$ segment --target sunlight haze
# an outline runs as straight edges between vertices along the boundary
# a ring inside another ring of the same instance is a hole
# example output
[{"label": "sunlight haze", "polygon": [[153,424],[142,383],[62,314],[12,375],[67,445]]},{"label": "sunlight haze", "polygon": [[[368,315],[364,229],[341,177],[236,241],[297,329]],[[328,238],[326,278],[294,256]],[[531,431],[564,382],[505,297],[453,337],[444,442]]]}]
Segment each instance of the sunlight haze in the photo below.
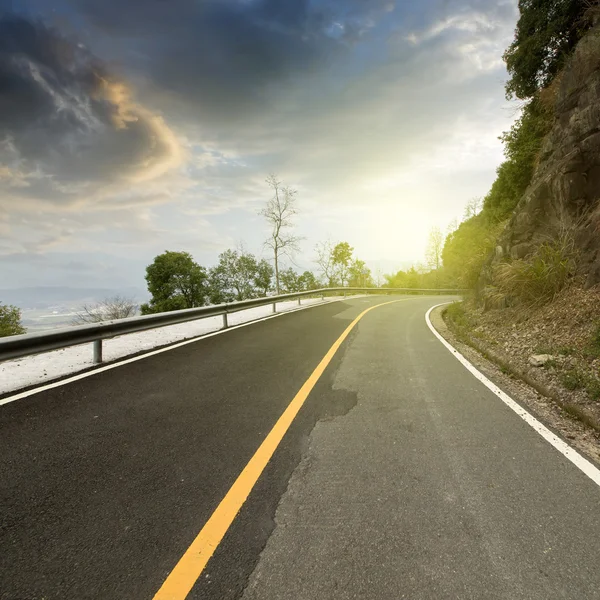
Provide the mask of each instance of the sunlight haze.
[{"label": "sunlight haze", "polygon": [[[0,148],[0,278],[3,287],[46,285],[143,286],[144,267],[165,249],[189,251],[200,264],[212,266],[221,251],[240,244],[258,256],[269,257],[262,245],[267,228],[256,212],[271,195],[265,178],[272,172],[298,191],[297,232],[304,237],[296,266],[311,269],[314,244],[327,239],[348,241],[371,267],[391,270],[423,261],[428,230],[437,225],[444,231],[470,198],[487,194],[502,158],[501,132],[508,129],[515,116],[515,107],[505,100],[506,71],[500,56],[511,40],[517,17],[516,1],[466,0],[412,2],[383,0],[290,2],[223,0],[203,3],[143,1],[0,0],[0,8],[13,11],[14,19],[3,24],[2,37],[19,40],[19,72],[31,92],[25,104],[16,89],[6,101],[12,112],[10,121],[0,119],[4,139]],[[38,49],[23,31],[34,27],[52,52],[40,67]]]}]

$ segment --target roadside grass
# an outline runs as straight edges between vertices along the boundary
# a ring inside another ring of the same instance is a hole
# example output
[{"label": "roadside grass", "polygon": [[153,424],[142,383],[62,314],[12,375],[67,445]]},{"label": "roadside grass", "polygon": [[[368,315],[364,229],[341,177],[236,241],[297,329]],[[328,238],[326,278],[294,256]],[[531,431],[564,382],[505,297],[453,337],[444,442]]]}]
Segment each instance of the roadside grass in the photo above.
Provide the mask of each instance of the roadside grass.
[{"label": "roadside grass", "polygon": [[600,400],[600,380],[596,378],[589,378],[586,386],[586,390],[592,399],[596,400]]},{"label": "roadside grass", "polygon": [[545,344],[541,344],[535,347],[535,354],[542,354],[566,356],[571,356],[576,353],[576,349],[572,347],[568,346],[552,346]]},{"label": "roadside grass", "polygon": [[600,432],[600,424],[582,408],[574,404],[570,403],[562,403],[561,409],[573,418],[583,423],[596,431]]},{"label": "roadside grass", "polygon": [[[543,368],[546,369],[556,369],[560,368],[560,366],[559,362],[555,359],[551,359],[544,363]],[[550,354],[552,353],[547,353]]]},{"label": "roadside grass", "polygon": [[467,315],[462,302],[454,302],[446,308],[445,312],[447,316],[454,324],[462,329],[470,329],[472,325],[471,321]]},{"label": "roadside grass", "polygon": [[600,358],[600,321],[597,321],[593,333],[584,351],[586,355],[592,358]]},{"label": "roadside grass", "polygon": [[571,368],[566,370],[561,374],[560,378],[561,382],[566,389],[571,390],[575,390],[584,389],[586,386],[586,377],[582,372],[575,368]]},{"label": "roadside grass", "polygon": [[527,259],[515,259],[500,263],[495,267],[493,275],[493,285],[488,286],[483,294],[488,305],[499,308],[514,305],[537,307],[552,301],[561,290],[566,287],[575,273],[577,262],[577,253],[575,249],[574,239],[570,231],[564,230],[556,239],[540,244]]},{"label": "roadside grass", "polygon": [[592,400],[600,400],[600,380],[592,375],[587,374],[576,368],[570,368],[561,374],[560,379],[565,388],[569,390],[584,390]]},{"label": "roadside grass", "polygon": [[556,349],[556,353],[562,356],[571,356],[575,354],[576,352],[575,348],[568,346],[561,346]]}]

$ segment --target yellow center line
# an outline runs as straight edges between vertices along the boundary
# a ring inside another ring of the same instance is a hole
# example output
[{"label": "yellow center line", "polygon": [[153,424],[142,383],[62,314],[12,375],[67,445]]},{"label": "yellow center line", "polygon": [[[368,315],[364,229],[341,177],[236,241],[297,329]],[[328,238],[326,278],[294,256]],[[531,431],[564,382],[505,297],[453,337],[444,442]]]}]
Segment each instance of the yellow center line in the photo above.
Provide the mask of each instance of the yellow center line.
[{"label": "yellow center line", "polygon": [[362,311],[339,337],[303,385],[248,463],[197,536],[175,566],[152,600],[184,600],[199,577],[243,505],[266,466],[310,393],[343,342],[355,326],[367,313],[376,308],[406,300],[402,299],[378,304]]}]

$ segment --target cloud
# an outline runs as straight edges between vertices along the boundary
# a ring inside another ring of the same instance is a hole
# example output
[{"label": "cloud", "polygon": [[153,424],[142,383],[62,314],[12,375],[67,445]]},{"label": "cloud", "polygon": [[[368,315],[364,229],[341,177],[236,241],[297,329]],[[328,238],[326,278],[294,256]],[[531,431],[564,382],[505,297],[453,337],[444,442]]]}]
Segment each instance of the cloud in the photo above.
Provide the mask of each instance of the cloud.
[{"label": "cloud", "polygon": [[[68,7],[63,13],[63,20],[74,12],[85,22],[86,39],[101,55],[109,58],[125,73],[133,78],[146,97],[158,105],[168,103],[183,120],[194,117],[215,126],[238,127],[254,116],[260,116],[266,106],[272,105],[273,95],[297,82],[298,78],[322,69],[347,55],[394,6],[390,0],[223,0],[174,0],[167,2],[160,0],[65,0]],[[44,12],[44,0],[34,0],[33,4]]]},{"label": "cloud", "polygon": [[6,14],[0,18],[0,183],[10,188],[0,203],[25,197],[44,203],[69,204],[91,196],[97,187],[119,183],[145,181],[161,175],[181,162],[182,152],[176,137],[161,118],[135,101],[132,92],[126,83],[111,76],[104,64],[79,43],[63,36],[40,22],[29,21],[22,17]]},{"label": "cloud", "polygon": [[300,190],[301,212],[299,223],[308,254],[315,240],[328,234],[349,240],[365,258],[414,259],[430,224],[441,224],[462,212],[462,204],[471,196],[484,194],[502,154],[497,135],[510,124],[511,115],[504,112],[502,51],[509,43],[516,16],[516,1],[456,0],[413,2],[364,0],[54,0],[51,12],[47,0],[28,0],[28,4],[44,21],[12,17],[0,24],[0,87],[10,92],[0,100],[0,160],[0,215],[9,210],[11,219],[1,218],[0,277],[14,256],[77,255],[101,250],[119,268],[119,256],[134,254],[140,269],[163,249],[187,249],[207,265],[226,247],[244,239],[252,251],[260,253],[264,227],[255,213],[269,193],[263,179],[272,170]]}]

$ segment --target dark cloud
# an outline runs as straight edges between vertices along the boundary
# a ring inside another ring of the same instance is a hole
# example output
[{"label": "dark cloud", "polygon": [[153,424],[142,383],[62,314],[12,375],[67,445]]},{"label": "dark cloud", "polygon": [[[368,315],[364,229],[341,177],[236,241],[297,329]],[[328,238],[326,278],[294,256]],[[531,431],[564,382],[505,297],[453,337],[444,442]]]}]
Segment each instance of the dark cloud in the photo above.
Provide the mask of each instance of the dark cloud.
[{"label": "dark cloud", "polygon": [[11,14],[0,15],[0,165],[19,175],[20,186],[11,184],[22,192],[40,187],[49,189],[46,197],[66,195],[82,183],[115,181],[122,177],[139,178],[145,170],[155,169],[171,160],[177,150],[175,140],[162,121],[134,101],[127,86],[110,75],[104,65],[78,42],[67,38],[42,23]]},{"label": "dark cloud", "polygon": [[[63,9],[64,19],[83,19],[90,44],[104,56],[112,56],[125,72],[134,74],[147,84],[149,92],[168,94],[171,103],[179,103],[179,111],[191,107],[196,116],[212,121],[239,122],[272,106],[274,90],[292,83],[298,78],[325,68],[347,52],[350,45],[358,40],[374,21],[394,5],[390,0],[335,0],[325,2],[302,0],[129,0],[64,0],[70,9]],[[42,0],[37,0],[39,9],[43,10]]]}]

